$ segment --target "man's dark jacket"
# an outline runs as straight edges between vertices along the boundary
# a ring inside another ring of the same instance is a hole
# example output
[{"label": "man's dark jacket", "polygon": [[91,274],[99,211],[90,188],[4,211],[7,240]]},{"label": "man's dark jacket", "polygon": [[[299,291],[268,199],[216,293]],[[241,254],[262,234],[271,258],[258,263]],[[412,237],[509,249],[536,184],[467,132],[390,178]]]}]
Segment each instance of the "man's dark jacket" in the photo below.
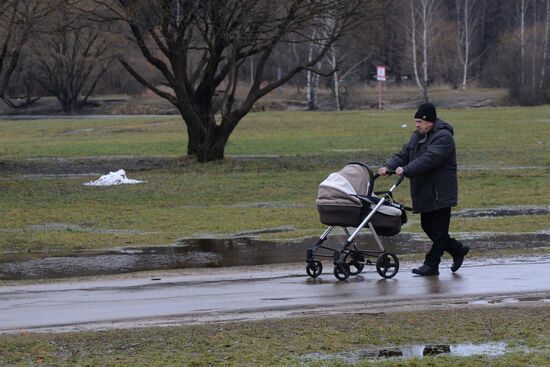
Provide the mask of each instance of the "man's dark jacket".
[{"label": "man's dark jacket", "polygon": [[458,193],[457,184],[457,169],[455,144],[453,136],[454,132],[452,126],[438,118],[432,128],[425,136],[417,131],[413,134],[409,142],[403,146],[402,150],[391,158],[385,165],[389,169],[395,169],[401,166],[404,170],[404,175],[410,178],[410,182],[413,211],[419,213],[432,211],[444,208],[456,206]]}]

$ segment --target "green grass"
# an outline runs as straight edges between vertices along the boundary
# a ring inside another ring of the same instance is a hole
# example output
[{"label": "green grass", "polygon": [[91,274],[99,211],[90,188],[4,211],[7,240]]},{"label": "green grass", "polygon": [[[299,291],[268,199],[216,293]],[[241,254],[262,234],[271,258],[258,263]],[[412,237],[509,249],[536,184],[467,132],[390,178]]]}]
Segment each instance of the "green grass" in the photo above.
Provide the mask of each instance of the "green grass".
[{"label": "green grass", "polygon": [[525,307],[475,308],[402,312],[333,315],[329,317],[306,317],[293,319],[196,325],[175,327],[50,334],[17,334],[0,336],[0,364],[14,366],[54,365],[59,366],[294,366],[345,366],[351,363],[341,359],[309,361],[305,358],[313,353],[328,355],[377,348],[387,348],[421,344],[442,344],[504,342],[511,351],[499,357],[477,356],[466,357],[440,356],[409,359],[389,359],[376,362],[365,360],[352,364],[359,366],[498,366],[509,367],[523,365],[550,366],[550,307]]},{"label": "green grass", "polygon": [[[264,239],[286,239],[317,235],[322,228],[314,205],[318,185],[329,173],[339,169],[349,161],[358,159],[376,167],[404,144],[413,130],[412,111],[352,111],[339,113],[273,112],[251,114],[244,119],[231,138],[226,151],[228,159],[201,165],[188,158],[181,158],[170,167],[149,171],[133,171],[124,166],[130,178],[148,181],[140,185],[111,187],[86,187],[81,184],[98,177],[62,177],[32,180],[6,170],[0,172],[0,251],[55,250],[86,249],[167,244],[174,244],[178,238],[249,231],[274,227],[295,227],[294,231],[263,235]],[[509,108],[442,110],[439,115],[454,124],[458,149],[460,199],[458,208],[482,208],[507,205],[540,205],[550,202],[550,118],[550,105],[536,108]],[[178,117],[137,117],[78,120],[0,121],[0,162],[23,162],[28,158],[50,157],[67,158],[113,156],[180,157],[186,146],[184,125]],[[512,217],[452,220],[452,231],[530,232],[548,229],[550,221],[548,214],[522,218]],[[407,180],[396,192],[396,199],[409,205],[408,184]],[[281,155],[281,157],[245,160],[230,157],[240,155]],[[377,189],[385,189],[393,183],[393,178],[377,180]],[[407,226],[406,231],[420,232],[419,225]],[[125,234],[109,235],[104,231],[123,230]],[[481,164],[486,169],[472,169]]]},{"label": "green grass", "polygon": [[[233,158],[201,165],[186,157],[164,169],[137,172],[127,168],[128,177],[148,181],[141,185],[110,187],[86,187],[81,184],[98,177],[58,177],[34,180],[10,171],[0,171],[0,251],[18,252],[87,249],[173,244],[181,237],[219,235],[276,227],[295,227],[293,231],[262,235],[263,239],[286,240],[302,236],[318,236],[322,229],[314,203],[319,182],[349,161],[360,160],[376,166],[402,146],[413,131],[412,111],[353,111],[340,113],[271,112],[250,114],[238,127],[227,146],[226,155],[282,155],[278,158],[247,160]],[[302,366],[304,356],[317,352],[330,355],[363,349],[427,343],[506,342],[514,351],[498,357],[475,356],[466,358],[442,356],[408,360],[360,361],[359,366],[550,366],[550,306],[538,307],[459,309],[344,315],[250,322],[60,334],[17,334],[0,336],[0,365],[21,366],[49,365],[62,366],[198,366],[216,365],[240,366]],[[460,209],[516,205],[547,205],[550,201],[550,106],[531,108],[508,108],[441,110],[440,115],[455,126],[459,163]],[[186,149],[185,128],[179,117],[145,118],[79,120],[0,121],[0,162],[23,162],[29,158],[51,157],[72,158],[110,156],[181,157]],[[452,231],[530,232],[550,229],[550,215],[486,218],[452,218]],[[480,252],[477,256],[498,256],[535,255],[548,252],[548,247],[535,249],[508,249]],[[407,181],[395,194],[398,200],[410,204]],[[306,364],[310,366],[345,366],[347,361],[329,360]],[[404,231],[421,232],[416,216]],[[389,187],[394,178],[380,179],[377,189]],[[420,255],[410,254],[402,258],[418,260]],[[470,169],[480,164],[487,169]]]},{"label": "green grass", "polygon": [[[352,111],[336,113],[314,112],[277,112],[249,114],[239,125],[228,143],[226,154],[257,154],[312,155],[331,156],[336,152],[361,150],[363,159],[373,162],[370,157],[384,157],[396,151],[406,140],[414,129],[412,118],[413,110],[395,111]],[[185,126],[179,117],[132,118],[68,120],[1,121],[0,159],[22,159],[32,157],[78,157],[112,155],[166,156],[180,156],[186,151]],[[547,153],[550,142],[550,105],[536,108],[505,108],[446,110],[440,111],[440,116],[455,126],[460,164],[511,164],[546,165],[550,163],[550,157]],[[407,128],[400,127],[406,122]]]}]

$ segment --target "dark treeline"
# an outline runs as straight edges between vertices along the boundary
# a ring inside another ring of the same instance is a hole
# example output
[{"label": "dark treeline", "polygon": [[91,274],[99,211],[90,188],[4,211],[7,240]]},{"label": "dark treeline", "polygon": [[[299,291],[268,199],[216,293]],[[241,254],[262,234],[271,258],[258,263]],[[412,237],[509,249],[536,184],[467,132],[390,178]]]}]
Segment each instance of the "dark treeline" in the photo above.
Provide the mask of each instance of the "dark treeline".
[{"label": "dark treeline", "polygon": [[[455,88],[496,87],[509,89],[511,103],[526,105],[546,103],[548,99],[548,48],[550,4],[548,0],[381,0],[363,2],[370,15],[366,20],[345,34],[316,66],[320,74],[304,71],[295,76],[289,83],[312,89],[319,84],[319,78],[336,93],[345,85],[373,80],[378,65],[386,66],[389,80],[398,83],[407,81],[416,84],[425,97],[429,99],[429,85],[433,83],[449,84]],[[98,1],[44,0],[2,0],[0,19],[0,96],[13,107],[17,107],[15,99],[29,103],[40,95],[56,96],[65,111],[80,108],[90,94],[141,94],[145,88],[117,62],[117,55],[122,54],[140,73],[155,75],[156,70],[145,60],[126,30],[115,23],[89,15],[86,11],[103,12]],[[298,54],[307,54],[312,45],[297,44],[290,47],[276,48],[265,75],[274,79],[293,64],[289,61]],[[254,78],[254,58],[239,67],[239,78],[247,82]],[[325,76],[336,68],[338,73]],[[335,99],[335,108],[342,107]],[[310,107],[315,108],[314,101],[310,101]],[[157,74],[159,84],[163,78]]]},{"label": "dark treeline", "polygon": [[[386,66],[389,82],[415,84],[426,101],[430,99],[430,84],[446,84],[458,89],[477,87],[495,87],[508,89],[510,103],[525,105],[543,104],[549,101],[548,43],[550,20],[550,0],[281,0],[58,0],[0,0],[0,98],[13,109],[30,105],[42,96],[55,96],[65,112],[77,110],[86,104],[91,95],[119,94],[138,95],[149,90],[168,100],[182,113],[190,140],[187,154],[197,154],[201,161],[221,159],[227,139],[239,121],[261,97],[286,83],[303,89],[309,109],[317,109],[316,92],[320,86],[329,86],[334,98],[334,109],[344,109],[346,88],[374,80],[377,66]],[[222,123],[216,122],[214,113],[221,113]]]}]

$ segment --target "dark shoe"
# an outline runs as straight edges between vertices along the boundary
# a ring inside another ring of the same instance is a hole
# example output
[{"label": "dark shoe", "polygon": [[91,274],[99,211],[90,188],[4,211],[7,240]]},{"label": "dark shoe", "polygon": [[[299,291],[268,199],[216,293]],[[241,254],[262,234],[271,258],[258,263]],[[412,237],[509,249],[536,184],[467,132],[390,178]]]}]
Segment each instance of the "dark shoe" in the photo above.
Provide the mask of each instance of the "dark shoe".
[{"label": "dark shoe", "polygon": [[468,253],[470,248],[466,245],[463,245],[462,249],[460,254],[456,256],[453,256],[453,263],[451,267],[451,272],[456,272],[461,266],[463,262],[464,258]]},{"label": "dark shoe", "polygon": [[437,267],[433,267],[429,265],[425,264],[424,264],[418,268],[413,268],[412,273],[422,276],[430,276],[439,275],[439,272]]}]

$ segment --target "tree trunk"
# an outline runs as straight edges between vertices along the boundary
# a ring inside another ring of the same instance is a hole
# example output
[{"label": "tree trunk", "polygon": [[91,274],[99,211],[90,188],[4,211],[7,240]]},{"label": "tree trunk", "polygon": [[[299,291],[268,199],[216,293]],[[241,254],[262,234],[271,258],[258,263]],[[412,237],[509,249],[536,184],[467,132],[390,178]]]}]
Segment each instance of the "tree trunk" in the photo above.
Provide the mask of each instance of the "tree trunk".
[{"label": "tree trunk", "polygon": [[308,109],[309,111],[313,111],[317,109],[317,105],[316,94],[317,85],[316,81],[319,77],[311,71],[309,69],[307,72],[307,99]]},{"label": "tree trunk", "polygon": [[533,0],[533,39],[532,44],[533,42],[532,57],[532,67],[531,86],[533,90],[535,89],[536,85],[536,65],[537,47],[538,43],[537,36],[537,19],[536,4],[536,0]]},{"label": "tree trunk", "polygon": [[219,137],[211,144],[204,144],[200,146],[198,151],[197,158],[198,163],[202,163],[219,160],[224,160],[224,153],[225,147],[228,137]]},{"label": "tree trunk", "polygon": [[521,90],[524,91],[525,83],[525,25],[526,5],[525,0],[521,0],[520,11],[520,43],[521,61],[520,59],[521,65],[521,80],[520,82]]},{"label": "tree trunk", "polygon": [[429,80],[428,73],[428,21],[429,23],[428,16],[427,12],[428,4],[426,0],[422,4],[422,72],[424,89],[423,92],[425,101],[428,101],[427,89],[428,85],[428,78]]},{"label": "tree trunk", "polygon": [[411,14],[411,26],[412,30],[411,31],[412,53],[413,61],[413,67],[415,78],[417,85],[421,91],[423,96],[424,101],[428,101],[427,88],[427,84],[423,83],[421,79],[418,71],[417,56],[416,33],[416,20],[415,15],[416,12],[413,4],[413,0],[410,0]]},{"label": "tree trunk", "polygon": [[546,0],[545,24],[544,32],[543,53],[543,57],[540,76],[539,88],[542,89],[545,76],[545,67],[547,58],[548,50],[548,42],[550,23],[550,0]]},{"label": "tree trunk", "polygon": [[201,140],[199,131],[195,131],[188,126],[187,127],[188,144],[187,147],[187,155],[192,155],[190,156],[196,155],[198,154],[200,142]]},{"label": "tree trunk", "polygon": [[[182,117],[186,124],[188,137],[187,154],[196,157],[197,161],[202,163],[217,160],[223,159],[225,147],[231,132],[216,123],[215,115],[215,111],[211,104],[208,102],[208,98],[202,98],[196,105],[192,106],[192,110],[196,112],[192,115],[183,112],[184,108],[179,108]],[[185,107],[189,110],[189,106]]]},{"label": "tree trunk", "polygon": [[223,132],[223,130],[217,126],[209,131],[209,133],[202,142],[199,143],[197,154],[197,161],[202,163],[224,159],[224,153],[225,147],[229,137],[229,134]]},{"label": "tree trunk", "polygon": [[[463,21],[462,32],[459,36],[459,46],[462,41],[463,51],[463,58],[462,60],[463,65],[462,75],[463,73],[462,82],[462,90],[466,90],[467,82],[468,69],[470,62],[470,30],[470,8],[469,1],[465,0],[464,7]],[[460,18],[460,13],[458,13],[456,17]],[[457,9],[459,9],[458,2],[457,3]]]},{"label": "tree trunk", "polygon": [[[307,71],[306,78],[307,102],[309,111],[313,111],[317,109],[316,96],[316,85],[315,80],[319,76],[308,69]],[[309,63],[313,57],[313,50],[315,46],[313,42],[309,43],[308,59]],[[315,30],[312,35],[312,40],[316,35]]]},{"label": "tree trunk", "polygon": [[[340,90],[339,75],[338,71],[335,71],[333,75],[333,80],[334,94],[336,111],[342,111],[342,107],[340,97]],[[332,48],[332,61],[333,65],[336,65],[336,57],[334,48]]]}]

